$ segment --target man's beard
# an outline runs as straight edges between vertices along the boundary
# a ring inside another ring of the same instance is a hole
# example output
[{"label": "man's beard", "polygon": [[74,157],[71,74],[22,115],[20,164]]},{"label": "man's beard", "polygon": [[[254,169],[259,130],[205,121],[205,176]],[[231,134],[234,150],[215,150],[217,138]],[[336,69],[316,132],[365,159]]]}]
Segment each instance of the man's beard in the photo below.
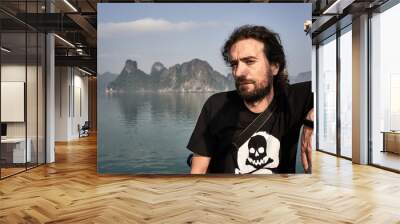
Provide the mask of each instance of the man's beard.
[{"label": "man's beard", "polygon": [[[273,78],[271,69],[267,73],[267,79],[260,82],[261,83],[256,83],[256,81],[250,80],[246,80],[245,77],[239,77],[239,78],[235,80],[235,85],[238,93],[241,97],[242,99],[248,103],[252,103],[260,101],[270,93],[272,89],[272,82]],[[254,90],[253,90],[249,92],[240,90],[240,88],[241,84],[247,84],[254,85]]]}]

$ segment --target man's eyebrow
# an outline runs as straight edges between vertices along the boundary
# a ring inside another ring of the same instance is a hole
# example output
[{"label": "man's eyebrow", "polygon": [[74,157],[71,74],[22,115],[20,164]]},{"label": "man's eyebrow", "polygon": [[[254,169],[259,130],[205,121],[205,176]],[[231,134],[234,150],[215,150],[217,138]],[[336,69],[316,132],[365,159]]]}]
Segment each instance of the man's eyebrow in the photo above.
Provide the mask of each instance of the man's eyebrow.
[{"label": "man's eyebrow", "polygon": [[248,56],[246,57],[241,58],[238,60],[246,60],[257,59],[257,57],[253,56]]},{"label": "man's eyebrow", "polygon": [[[239,58],[240,61],[247,60],[253,60],[258,58],[254,56],[246,56],[248,57]],[[236,59],[232,59],[231,58],[230,63],[236,63],[239,61]]]}]

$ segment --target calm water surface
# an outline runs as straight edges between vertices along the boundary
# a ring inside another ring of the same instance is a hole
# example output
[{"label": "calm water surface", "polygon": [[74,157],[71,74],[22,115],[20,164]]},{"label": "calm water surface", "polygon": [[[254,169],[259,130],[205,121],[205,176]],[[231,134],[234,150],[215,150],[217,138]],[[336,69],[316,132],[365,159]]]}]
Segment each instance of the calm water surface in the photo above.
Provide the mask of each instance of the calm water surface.
[{"label": "calm water surface", "polygon": [[132,94],[108,95],[99,95],[98,110],[98,171],[101,173],[119,173],[140,174],[144,173],[177,174],[188,173],[189,169],[186,163],[186,159],[190,152],[186,146],[194,127],[203,104],[212,93],[130,93]]}]

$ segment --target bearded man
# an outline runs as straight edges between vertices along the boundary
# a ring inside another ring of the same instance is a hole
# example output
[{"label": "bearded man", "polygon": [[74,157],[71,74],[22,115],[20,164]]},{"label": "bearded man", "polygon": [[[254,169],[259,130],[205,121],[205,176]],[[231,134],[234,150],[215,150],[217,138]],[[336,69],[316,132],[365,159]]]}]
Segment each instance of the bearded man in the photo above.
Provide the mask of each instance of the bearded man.
[{"label": "bearded man", "polygon": [[[191,165],[191,174],[219,173],[248,174],[295,173],[297,146],[299,136],[302,125],[304,124],[301,145],[301,160],[306,173],[311,169],[311,139],[313,128],[313,95],[311,91],[311,82],[300,83],[289,85],[286,71],[286,61],[284,51],[278,34],[262,26],[245,25],[234,30],[222,49],[222,55],[226,63],[231,67],[236,87],[236,91],[223,92],[212,95],[205,103],[198,119],[194,130],[187,146],[194,154]],[[251,123],[261,114],[267,110],[271,115],[260,128],[249,136],[244,143],[236,148],[232,144]]]}]

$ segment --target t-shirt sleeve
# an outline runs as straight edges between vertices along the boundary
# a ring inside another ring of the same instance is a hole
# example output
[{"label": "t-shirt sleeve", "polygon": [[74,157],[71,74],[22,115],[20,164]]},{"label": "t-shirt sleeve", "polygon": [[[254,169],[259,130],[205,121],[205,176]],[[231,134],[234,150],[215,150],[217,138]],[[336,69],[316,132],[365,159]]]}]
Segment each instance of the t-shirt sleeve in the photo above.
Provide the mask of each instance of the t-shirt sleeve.
[{"label": "t-shirt sleeve", "polygon": [[305,82],[307,83],[305,89],[306,89],[305,96],[305,103],[303,113],[303,118],[305,118],[310,110],[313,109],[314,105],[314,96],[312,91],[311,82]]},{"label": "t-shirt sleeve", "polygon": [[296,125],[301,124],[307,115],[310,110],[314,107],[313,103],[313,95],[311,87],[311,82],[304,82],[300,83],[292,84],[290,102],[292,110],[292,125]]},{"label": "t-shirt sleeve", "polygon": [[211,127],[210,128],[211,120],[211,105],[209,98],[204,105],[202,109],[192,134],[186,147],[191,151],[199,155],[204,156],[211,157],[214,149],[215,151],[215,137],[210,133]]}]

